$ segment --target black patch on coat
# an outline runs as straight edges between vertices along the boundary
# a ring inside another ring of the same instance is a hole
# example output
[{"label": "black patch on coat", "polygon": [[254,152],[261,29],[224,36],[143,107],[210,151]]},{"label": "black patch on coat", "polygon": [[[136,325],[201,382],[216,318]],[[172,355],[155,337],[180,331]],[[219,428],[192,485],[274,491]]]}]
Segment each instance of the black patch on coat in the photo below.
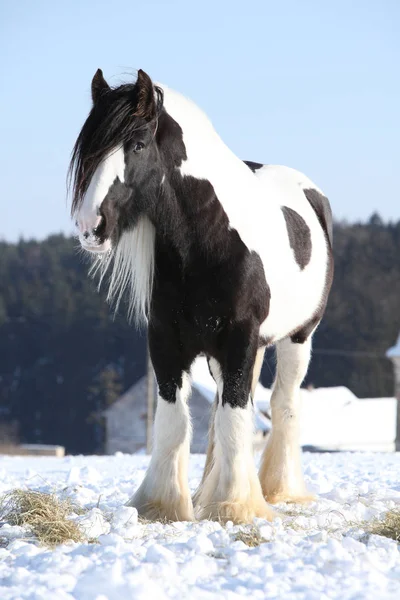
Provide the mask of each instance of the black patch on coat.
[{"label": "black patch on coat", "polygon": [[264,164],[252,161],[243,161],[254,173],[258,170],[262,168],[264,165]]},{"label": "black patch on coat", "polygon": [[321,320],[325,311],[334,275],[334,261],[332,248],[333,238],[332,230],[333,228],[333,221],[331,209],[329,201],[326,197],[316,190],[311,188],[304,191],[305,196],[313,208],[317,216],[325,235],[328,256],[327,261],[327,270],[325,278],[325,283],[323,292],[319,307],[310,320],[305,323],[295,332],[291,336],[292,343],[304,343]]},{"label": "black patch on coat", "polygon": [[295,259],[301,270],[303,270],[310,261],[312,248],[311,241],[311,234],[308,226],[303,217],[289,207],[283,206],[282,211],[285,219],[290,245],[294,253]]},{"label": "black patch on coat", "polygon": [[311,188],[303,190],[304,194],[314,210],[325,233],[328,242],[331,247],[333,242],[333,219],[330,204],[328,198],[316,190]]}]

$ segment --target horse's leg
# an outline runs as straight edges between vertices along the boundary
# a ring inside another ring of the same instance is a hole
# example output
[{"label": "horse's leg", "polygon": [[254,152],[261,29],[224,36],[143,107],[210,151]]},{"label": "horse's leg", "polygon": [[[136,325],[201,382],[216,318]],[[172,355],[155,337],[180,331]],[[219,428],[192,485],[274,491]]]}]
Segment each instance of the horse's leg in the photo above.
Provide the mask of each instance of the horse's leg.
[{"label": "horse's leg", "polygon": [[161,519],[190,521],[194,519],[193,507],[188,484],[188,462],[190,450],[191,429],[188,403],[191,387],[188,371],[191,363],[183,365],[180,351],[170,344],[170,337],[157,335],[149,326],[149,341],[152,360],[158,383],[158,399],[154,427],[153,449],[150,463],[143,482],[128,504],[137,508],[140,515],[151,520]]},{"label": "horse's leg", "polygon": [[308,368],[311,350],[311,335],[302,343],[293,343],[290,338],[284,339],[276,344],[277,360],[277,371],[271,401],[272,430],[270,434],[263,455],[259,475],[264,495],[268,502],[274,503],[287,501],[296,502],[302,502],[312,500],[313,496],[306,491],[302,470],[299,434],[300,402],[300,387]]},{"label": "horse's leg", "polygon": [[[217,394],[212,406],[212,411],[210,417],[210,422],[208,436],[208,445],[205,465],[201,482],[193,497],[193,503],[197,505],[198,498],[201,492],[201,489],[211,469],[214,452],[214,441],[215,429],[214,424],[216,412],[218,404],[218,396]],[[254,399],[257,383],[258,383],[265,353],[265,347],[260,347],[257,352],[253,368],[251,391],[252,398]]]},{"label": "horse's leg", "polygon": [[214,453],[214,447],[215,425],[214,427],[215,418],[218,402],[218,395],[217,393],[212,406],[210,417],[208,435],[208,442],[206,458],[205,465],[203,472],[202,479],[197,489],[192,498],[193,504],[197,503],[203,485],[211,469]]},{"label": "horse's leg", "polygon": [[254,401],[255,396],[256,387],[259,380],[262,367],[264,358],[265,350],[266,346],[261,346],[257,351],[256,357],[253,368],[252,380],[251,389],[251,394]]},{"label": "horse's leg", "polygon": [[247,328],[237,326],[226,339],[220,363],[211,358],[210,367],[217,382],[219,400],[216,409],[214,425],[214,451],[210,470],[196,497],[196,514],[201,520],[210,518],[224,521],[231,520],[235,522],[251,522],[254,517],[273,518],[273,513],[264,500],[253,458],[253,434],[254,430],[253,407],[250,393],[252,384],[253,368],[256,356],[257,335],[251,335]]}]

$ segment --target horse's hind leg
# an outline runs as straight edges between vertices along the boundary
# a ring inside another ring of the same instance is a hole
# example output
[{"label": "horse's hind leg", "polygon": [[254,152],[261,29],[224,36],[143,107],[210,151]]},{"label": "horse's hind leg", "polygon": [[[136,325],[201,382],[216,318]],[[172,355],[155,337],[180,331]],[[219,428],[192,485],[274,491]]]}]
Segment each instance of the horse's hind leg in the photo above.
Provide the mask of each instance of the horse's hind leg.
[{"label": "horse's hind leg", "polygon": [[302,502],[312,500],[313,496],[306,491],[301,464],[301,454],[299,434],[300,404],[300,386],[307,372],[311,350],[311,335],[301,343],[297,343],[288,338],[276,343],[277,361],[277,371],[271,401],[272,429],[262,459],[259,475],[263,493],[268,502]]},{"label": "horse's hind leg", "polygon": [[255,362],[254,362],[252,378],[251,391],[252,398],[254,399],[256,390],[256,387],[259,380],[262,367],[264,358],[265,350],[265,346],[263,346],[258,349],[256,356]]},{"label": "horse's hind leg", "polygon": [[209,424],[208,437],[208,442],[206,458],[205,465],[203,472],[202,479],[196,491],[193,496],[192,500],[195,506],[201,493],[202,487],[211,469],[213,463],[214,453],[215,420],[215,417],[218,404],[218,393],[217,393],[214,400],[211,411]]}]

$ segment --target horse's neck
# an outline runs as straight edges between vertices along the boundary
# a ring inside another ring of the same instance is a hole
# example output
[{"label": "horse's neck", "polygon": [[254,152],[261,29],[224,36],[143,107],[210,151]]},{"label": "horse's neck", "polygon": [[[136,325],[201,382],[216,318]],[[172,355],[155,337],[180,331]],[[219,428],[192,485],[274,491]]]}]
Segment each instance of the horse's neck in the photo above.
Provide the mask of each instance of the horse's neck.
[{"label": "horse's neck", "polygon": [[160,117],[157,139],[165,171],[162,187],[162,195],[156,206],[155,226],[158,233],[165,236],[178,252],[182,259],[196,255],[215,262],[219,256],[222,261],[232,252],[232,232],[229,226],[232,215],[235,222],[249,219],[238,207],[248,191],[254,195],[255,178],[251,172],[225,145],[216,133],[208,119],[198,109],[180,95],[166,91],[166,109]]},{"label": "horse's neck", "polygon": [[175,248],[183,263],[192,262],[202,258],[214,263],[219,260],[224,260],[229,256],[232,236],[229,226],[229,221],[227,216],[216,196],[212,185],[207,181],[188,176],[182,177],[176,173],[164,187],[164,199],[158,205],[155,223],[156,231],[160,239],[165,239],[168,245]]}]

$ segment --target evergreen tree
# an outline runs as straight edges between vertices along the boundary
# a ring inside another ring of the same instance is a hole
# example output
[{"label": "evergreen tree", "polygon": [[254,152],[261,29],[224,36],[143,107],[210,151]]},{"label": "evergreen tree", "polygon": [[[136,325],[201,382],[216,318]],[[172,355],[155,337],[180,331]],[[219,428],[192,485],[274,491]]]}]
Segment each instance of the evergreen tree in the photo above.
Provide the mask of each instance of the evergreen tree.
[{"label": "evergreen tree", "polygon": [[[96,291],[96,283],[87,276],[88,264],[76,250],[76,241],[62,235],[52,235],[42,242],[22,240],[16,244],[0,242],[0,418],[5,432],[9,423],[17,423],[21,442],[63,444],[68,452],[83,453],[101,451],[104,438],[101,419],[104,409],[145,373],[145,333],[139,333],[127,323],[124,314],[115,316],[105,302],[104,294]],[[326,314],[314,337],[314,354],[306,381],[317,386],[346,385],[360,397],[393,395],[392,365],[385,357],[385,350],[394,343],[400,328],[400,222],[385,224],[376,213],[366,224],[336,223],[334,231],[335,278]],[[268,351],[263,371],[263,383],[272,383],[274,367],[273,351]]]}]

